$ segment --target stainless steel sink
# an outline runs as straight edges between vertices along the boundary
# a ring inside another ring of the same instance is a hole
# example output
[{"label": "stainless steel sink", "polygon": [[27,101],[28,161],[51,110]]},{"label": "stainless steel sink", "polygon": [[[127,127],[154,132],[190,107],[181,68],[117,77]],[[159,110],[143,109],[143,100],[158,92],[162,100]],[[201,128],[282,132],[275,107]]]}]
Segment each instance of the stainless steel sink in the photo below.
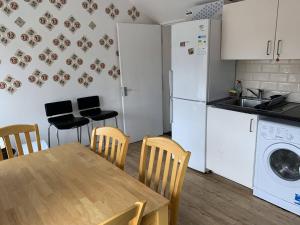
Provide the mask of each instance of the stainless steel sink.
[{"label": "stainless steel sink", "polygon": [[238,101],[240,101],[239,103],[241,104],[238,104],[242,107],[247,107],[254,108],[256,106],[269,101],[270,100],[262,99],[253,99],[247,98],[243,98]]},{"label": "stainless steel sink", "polygon": [[224,102],[224,104],[237,106],[241,107],[250,108],[255,108],[255,106],[262,104],[271,100],[266,99],[261,99],[245,97],[240,98],[242,99],[231,99]]}]

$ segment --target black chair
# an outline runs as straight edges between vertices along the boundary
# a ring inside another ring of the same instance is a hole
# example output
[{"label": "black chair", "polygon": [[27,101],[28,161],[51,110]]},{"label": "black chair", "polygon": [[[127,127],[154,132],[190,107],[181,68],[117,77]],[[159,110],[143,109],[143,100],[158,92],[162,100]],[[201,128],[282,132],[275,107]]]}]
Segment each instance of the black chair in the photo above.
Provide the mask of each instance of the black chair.
[{"label": "black chair", "polygon": [[[100,101],[98,96],[89,96],[91,97],[86,97],[77,99],[78,107],[78,108],[80,111],[80,115],[84,117],[88,118],[93,121],[103,121],[104,127],[105,125],[105,120],[113,118],[115,118],[115,122],[117,129],[118,127],[118,122],[117,120],[118,112],[114,111],[105,111],[101,110],[100,105]],[[93,122],[92,124],[92,129],[93,127]]]},{"label": "black chair", "polygon": [[51,126],[52,126],[56,127],[57,131],[57,138],[58,144],[60,144],[59,135],[59,130],[64,130],[76,128],[77,130],[77,136],[78,142],[82,143],[81,142],[82,130],[82,126],[87,125],[89,140],[90,138],[90,134],[88,125],[90,121],[86,118],[80,117],[75,117],[73,114],[72,102],[70,100],[66,101],[65,101],[49,103],[45,104],[45,109],[49,124],[50,124],[48,130],[48,143],[50,148],[50,132]]}]

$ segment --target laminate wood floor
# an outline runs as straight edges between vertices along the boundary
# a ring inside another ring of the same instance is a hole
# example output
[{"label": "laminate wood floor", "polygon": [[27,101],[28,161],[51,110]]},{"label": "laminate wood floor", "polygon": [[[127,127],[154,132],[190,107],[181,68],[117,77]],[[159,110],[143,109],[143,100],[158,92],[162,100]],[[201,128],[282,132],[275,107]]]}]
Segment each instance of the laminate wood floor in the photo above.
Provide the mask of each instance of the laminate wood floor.
[{"label": "laminate wood floor", "polygon": [[[179,223],[178,225],[300,225],[300,217],[286,211],[253,196],[251,190],[237,184],[219,176],[214,174],[207,174],[205,175],[188,169],[184,183],[181,201]],[[137,178],[141,143],[130,144],[126,163],[125,170],[131,175]]]}]

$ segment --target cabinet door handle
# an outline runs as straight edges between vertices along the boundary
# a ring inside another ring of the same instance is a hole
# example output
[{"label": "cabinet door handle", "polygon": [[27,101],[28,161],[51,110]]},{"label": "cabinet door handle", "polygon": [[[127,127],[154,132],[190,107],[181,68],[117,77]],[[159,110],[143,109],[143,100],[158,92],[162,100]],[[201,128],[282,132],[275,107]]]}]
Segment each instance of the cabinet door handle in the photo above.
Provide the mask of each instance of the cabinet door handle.
[{"label": "cabinet door handle", "polygon": [[253,131],[252,126],[253,128],[253,123],[254,119],[251,119],[250,122],[250,129],[249,130],[251,134]]},{"label": "cabinet door handle", "polygon": [[267,48],[266,55],[270,55],[271,53],[270,52],[270,48],[272,41],[270,40],[268,40],[267,44]]},{"label": "cabinet door handle", "polygon": [[277,56],[279,57],[281,54],[281,48],[280,47],[283,41],[282,40],[278,40],[277,49]]}]

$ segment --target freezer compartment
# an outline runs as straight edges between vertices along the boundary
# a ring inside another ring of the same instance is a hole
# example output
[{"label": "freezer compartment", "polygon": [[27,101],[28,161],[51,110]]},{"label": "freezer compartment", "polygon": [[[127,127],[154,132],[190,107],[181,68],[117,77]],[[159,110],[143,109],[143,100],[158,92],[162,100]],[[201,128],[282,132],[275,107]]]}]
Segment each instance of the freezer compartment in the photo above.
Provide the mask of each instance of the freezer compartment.
[{"label": "freezer compartment", "polygon": [[174,98],[172,102],[173,106],[172,119],[172,139],[182,146],[186,150],[191,152],[191,157],[189,163],[189,167],[196,170],[201,172],[205,172],[206,166],[205,167],[206,161],[206,107],[207,107],[205,102],[187,101],[189,100],[178,99]]}]

